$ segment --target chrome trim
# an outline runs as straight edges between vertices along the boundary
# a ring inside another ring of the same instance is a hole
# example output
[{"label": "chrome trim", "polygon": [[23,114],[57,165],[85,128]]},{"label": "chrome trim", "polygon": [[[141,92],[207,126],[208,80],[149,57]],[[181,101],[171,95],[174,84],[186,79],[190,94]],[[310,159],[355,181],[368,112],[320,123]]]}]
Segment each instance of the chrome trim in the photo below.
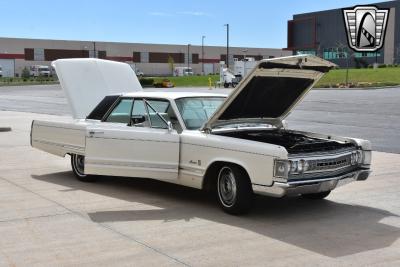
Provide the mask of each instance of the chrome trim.
[{"label": "chrome trim", "polygon": [[47,145],[55,146],[57,147],[61,147],[67,150],[71,150],[83,152],[85,149],[84,147],[71,145],[63,143],[60,143],[49,141],[44,140],[40,139],[33,139],[32,142],[35,142]]},{"label": "chrome trim", "polygon": [[301,181],[275,182],[270,186],[265,186],[256,184],[252,184],[253,192],[257,194],[275,197],[282,197],[286,195],[298,195],[305,194],[322,192],[332,190],[347,183],[355,181],[361,181],[366,180],[371,172],[369,169],[364,169],[351,172],[343,175],[326,178],[305,180]]}]

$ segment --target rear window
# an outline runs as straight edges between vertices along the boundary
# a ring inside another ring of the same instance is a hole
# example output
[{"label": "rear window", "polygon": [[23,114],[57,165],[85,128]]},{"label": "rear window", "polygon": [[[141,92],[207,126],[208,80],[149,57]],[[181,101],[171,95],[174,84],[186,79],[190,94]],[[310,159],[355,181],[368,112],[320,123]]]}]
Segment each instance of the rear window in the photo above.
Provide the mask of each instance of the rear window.
[{"label": "rear window", "polygon": [[87,117],[87,119],[100,120],[102,119],[107,112],[119,97],[118,95],[115,95],[111,96],[106,96],[94,109]]}]

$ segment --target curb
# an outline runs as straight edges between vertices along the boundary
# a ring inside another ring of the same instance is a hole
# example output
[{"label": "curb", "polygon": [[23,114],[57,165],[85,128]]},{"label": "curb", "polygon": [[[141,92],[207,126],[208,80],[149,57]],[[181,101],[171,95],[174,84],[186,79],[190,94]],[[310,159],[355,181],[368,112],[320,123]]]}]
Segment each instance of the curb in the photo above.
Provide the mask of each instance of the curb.
[{"label": "curb", "polygon": [[11,127],[0,127],[0,132],[8,132],[12,130]]},{"label": "curb", "polygon": [[391,89],[400,88],[400,85],[396,85],[398,86],[391,86],[373,87],[369,87],[345,88],[331,88],[333,87],[327,88],[312,88],[312,90],[372,90],[387,89]]}]

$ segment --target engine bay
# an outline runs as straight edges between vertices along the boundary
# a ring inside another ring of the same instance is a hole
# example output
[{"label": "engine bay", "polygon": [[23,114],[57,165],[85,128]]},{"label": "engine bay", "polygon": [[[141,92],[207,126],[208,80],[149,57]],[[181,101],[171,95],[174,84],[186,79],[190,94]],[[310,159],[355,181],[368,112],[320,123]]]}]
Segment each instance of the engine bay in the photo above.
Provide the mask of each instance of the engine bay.
[{"label": "engine bay", "polygon": [[310,137],[302,134],[281,129],[276,129],[274,130],[250,130],[230,132],[213,133],[215,134],[230,137],[243,139],[273,144],[285,147],[289,154],[313,153],[314,152],[327,152],[337,150],[348,149],[356,146],[351,143],[346,143],[340,142],[333,140]]}]

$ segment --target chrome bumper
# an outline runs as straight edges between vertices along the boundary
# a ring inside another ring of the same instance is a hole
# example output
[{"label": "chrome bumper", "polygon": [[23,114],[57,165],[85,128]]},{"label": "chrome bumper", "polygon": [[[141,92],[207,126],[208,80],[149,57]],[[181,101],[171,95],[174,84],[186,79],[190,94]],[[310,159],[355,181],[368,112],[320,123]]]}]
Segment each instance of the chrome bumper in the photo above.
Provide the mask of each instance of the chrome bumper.
[{"label": "chrome bumper", "polygon": [[371,172],[368,168],[364,170],[359,170],[355,171],[339,176],[326,178],[294,181],[282,182],[275,182],[270,186],[266,186],[253,184],[252,186],[254,194],[257,194],[275,197],[282,197],[286,195],[291,196],[314,193],[322,192],[332,190],[349,182],[366,180]]}]

